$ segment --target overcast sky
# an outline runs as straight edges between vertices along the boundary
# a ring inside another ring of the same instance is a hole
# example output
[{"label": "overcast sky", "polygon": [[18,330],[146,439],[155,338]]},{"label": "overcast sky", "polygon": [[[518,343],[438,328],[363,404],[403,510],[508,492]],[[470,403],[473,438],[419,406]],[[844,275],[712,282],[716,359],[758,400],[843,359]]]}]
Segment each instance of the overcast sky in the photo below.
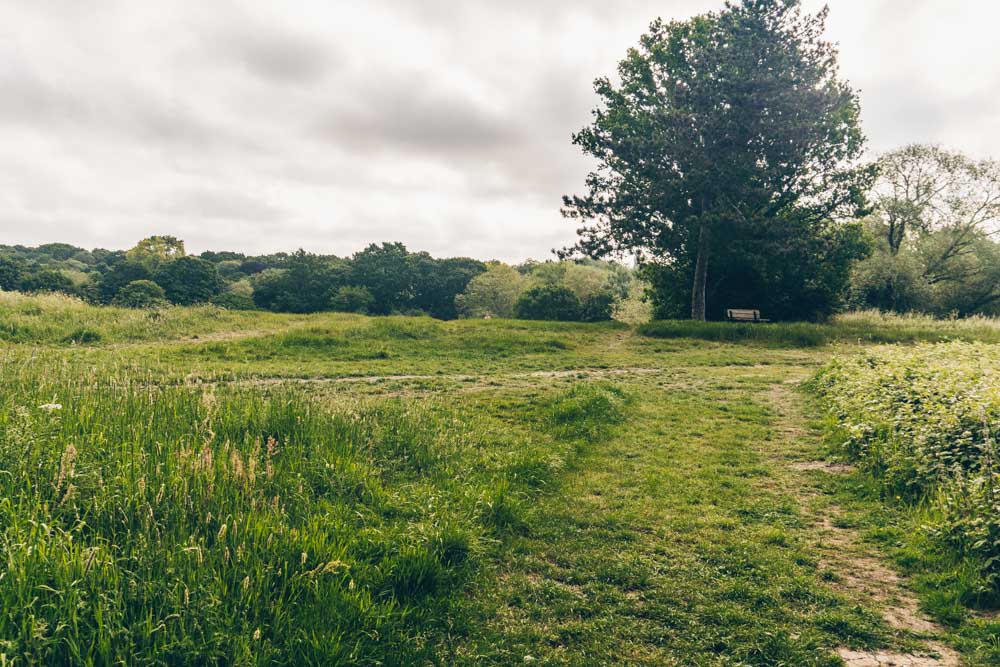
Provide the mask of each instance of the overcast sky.
[{"label": "overcast sky", "polygon": [[[85,247],[125,248],[151,233],[172,234],[185,239],[189,251],[232,249],[252,253],[297,249],[346,255],[373,241],[400,240],[416,251],[510,260],[539,257],[573,240],[573,225],[559,216],[561,195],[580,191],[590,164],[571,143],[570,134],[586,124],[596,100],[591,80],[612,71],[654,17],[681,18],[722,6],[722,0],[301,0],[290,2],[237,0],[0,0],[0,244],[66,241]],[[941,143],[983,157],[1000,155],[1000,51],[995,48],[1000,5],[992,0],[830,0],[829,36],[840,44],[842,72],[861,92],[864,123],[873,152],[913,141]],[[805,0],[811,10],[823,3]]]}]

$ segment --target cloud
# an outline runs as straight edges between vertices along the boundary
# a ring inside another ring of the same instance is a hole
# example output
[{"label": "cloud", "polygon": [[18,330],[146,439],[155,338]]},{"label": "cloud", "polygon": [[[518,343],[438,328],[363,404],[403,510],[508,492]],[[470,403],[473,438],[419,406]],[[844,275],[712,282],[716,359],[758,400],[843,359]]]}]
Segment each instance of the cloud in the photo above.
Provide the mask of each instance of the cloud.
[{"label": "cloud", "polygon": [[[561,195],[582,190],[591,163],[571,142],[571,135],[589,122],[594,105],[593,78],[614,74],[616,65],[656,15],[677,19],[723,6],[721,0],[530,1],[373,0],[365,2],[230,0],[153,3],[101,0],[85,4],[56,0],[8,0],[0,8],[0,242],[32,244],[60,240],[87,246],[125,247],[151,232],[181,235],[191,250],[228,248],[256,253],[297,248],[348,255],[372,241],[400,240],[416,250],[512,260],[541,256],[572,241],[574,224],[560,218]],[[962,3],[943,12],[938,2],[830,0],[830,37],[840,43],[842,71],[862,92],[863,117],[873,152],[911,141],[941,142],[979,156],[1000,155],[1000,59],[991,44],[999,9],[988,3]],[[826,0],[803,0],[813,12]]]}]

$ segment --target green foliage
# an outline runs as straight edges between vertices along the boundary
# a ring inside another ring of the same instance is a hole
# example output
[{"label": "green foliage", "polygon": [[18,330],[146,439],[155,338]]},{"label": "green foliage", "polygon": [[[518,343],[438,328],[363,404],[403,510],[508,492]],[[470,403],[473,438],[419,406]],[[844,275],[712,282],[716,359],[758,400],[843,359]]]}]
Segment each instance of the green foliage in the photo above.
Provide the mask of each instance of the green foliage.
[{"label": "green foliage", "polygon": [[343,283],[346,269],[340,261],[308,253],[301,249],[283,261],[281,269],[264,271],[255,277],[253,298],[256,305],[261,308],[277,312],[306,313],[327,310],[331,292]]},{"label": "green foliage", "polygon": [[465,317],[480,318],[488,316],[492,317],[509,318],[514,317],[517,301],[525,287],[525,279],[516,269],[504,264],[492,263],[486,266],[486,271],[472,278],[463,292],[454,298],[458,313]]},{"label": "green foliage", "polygon": [[256,310],[257,307],[253,300],[252,295],[242,291],[234,290],[228,290],[218,294],[211,298],[210,304],[229,310],[244,311],[249,311]]},{"label": "green foliage", "polygon": [[[760,229],[793,221],[806,230],[815,225],[822,230],[835,212],[854,213],[862,203],[861,193],[870,181],[870,173],[843,168],[861,155],[863,143],[857,97],[849,85],[838,78],[835,48],[822,37],[826,12],[803,16],[797,0],[762,0],[728,4],[724,10],[670,23],[656,21],[618,68],[619,83],[603,77],[594,84],[602,104],[592,125],[578,132],[573,141],[601,164],[588,178],[589,194],[565,199],[567,217],[598,222],[582,229],[577,250],[594,257],[620,252],[636,253],[679,266],[690,279],[683,291],[691,297],[691,316],[705,319],[705,288],[716,281],[722,252],[736,242],[754,243]],[[781,263],[765,246],[758,258]],[[809,231],[808,237],[823,236],[821,230]]]},{"label": "green foliage", "polygon": [[167,304],[166,294],[162,287],[150,280],[137,280],[129,283],[118,291],[111,304],[119,307],[139,309],[148,309],[160,307]]},{"label": "green foliage", "polygon": [[30,293],[55,292],[61,292],[65,294],[75,294],[75,286],[72,280],[64,273],[60,271],[47,269],[26,271],[21,275],[18,289],[23,292]]},{"label": "green foliage", "polygon": [[215,266],[206,260],[190,256],[183,256],[161,264],[152,279],[163,288],[169,301],[178,305],[190,305],[209,302],[211,298],[220,292],[221,284]]},{"label": "green foliage", "polygon": [[352,286],[343,286],[334,291],[330,299],[329,305],[329,309],[338,312],[345,312],[366,314],[371,310],[375,302],[375,297],[367,288]]},{"label": "green foliage", "polygon": [[111,303],[119,291],[126,285],[135,281],[152,279],[152,274],[146,266],[138,261],[124,260],[115,264],[105,273],[101,276],[98,282],[98,292],[101,303]]},{"label": "green foliage", "polygon": [[23,262],[14,258],[0,257],[0,290],[10,291],[14,291],[19,289],[24,268]]},{"label": "green foliage", "polygon": [[155,272],[162,264],[186,256],[183,240],[167,235],[155,235],[140,241],[132,248],[125,253],[128,260],[142,264],[149,272]]},{"label": "green foliage", "polygon": [[926,519],[932,533],[961,553],[978,558],[983,572],[991,578],[991,595],[1000,597],[1000,498],[993,489],[1000,483],[1000,470],[997,466],[997,442],[1000,432],[1000,355],[993,345],[953,343],[881,350],[837,359],[826,366],[814,383],[826,400],[837,427],[835,436],[844,453],[875,479],[886,499],[930,502],[934,510]]},{"label": "green foliage", "polygon": [[911,315],[902,316],[869,311],[838,315],[826,324],[804,323],[763,323],[695,322],[679,320],[657,320],[638,326],[637,331],[642,335],[657,338],[690,338],[726,342],[751,342],[784,347],[812,347],[839,341],[862,343],[887,343],[934,342],[956,340],[1000,343],[1000,320],[985,318],[969,318],[962,320],[942,320],[927,316]]},{"label": "green foliage", "polygon": [[543,285],[525,291],[519,298],[516,305],[516,314],[519,319],[562,321],[578,321],[581,317],[581,305],[579,300],[573,292],[567,288],[558,286]]}]

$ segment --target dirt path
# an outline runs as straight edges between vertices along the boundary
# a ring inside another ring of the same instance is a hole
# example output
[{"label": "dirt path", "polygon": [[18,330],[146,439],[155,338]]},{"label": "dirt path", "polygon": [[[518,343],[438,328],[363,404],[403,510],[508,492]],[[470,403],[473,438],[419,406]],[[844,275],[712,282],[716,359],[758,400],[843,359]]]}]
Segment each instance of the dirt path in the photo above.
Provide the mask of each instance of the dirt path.
[{"label": "dirt path", "polygon": [[[895,653],[879,651],[859,651],[841,647],[835,651],[849,667],[958,667],[963,664],[958,654],[940,641],[945,629],[928,619],[921,613],[917,599],[906,587],[906,581],[890,567],[871,545],[865,543],[857,532],[837,520],[844,514],[838,506],[825,503],[812,503],[818,495],[808,477],[817,474],[848,474],[853,470],[849,465],[809,460],[788,461],[782,468],[784,478],[779,481],[788,489],[797,489],[802,513],[814,522],[815,549],[819,556],[819,569],[832,573],[833,587],[841,593],[879,611],[888,625],[903,634],[919,638],[921,648],[910,653]],[[805,425],[803,399],[794,388],[803,378],[793,377],[784,383],[774,385],[768,395],[769,403],[777,416],[776,437],[785,442],[778,451],[807,453],[799,444],[817,436]]]}]

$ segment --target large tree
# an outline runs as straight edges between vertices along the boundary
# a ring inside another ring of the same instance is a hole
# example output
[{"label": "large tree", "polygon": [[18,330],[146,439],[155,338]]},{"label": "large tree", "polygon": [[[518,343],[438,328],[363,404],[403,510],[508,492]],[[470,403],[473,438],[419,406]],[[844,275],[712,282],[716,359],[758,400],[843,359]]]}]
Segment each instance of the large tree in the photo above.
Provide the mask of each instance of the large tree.
[{"label": "large tree", "polygon": [[875,255],[858,267],[855,278],[855,305],[895,310],[917,310],[945,314],[953,311],[963,314],[982,312],[993,313],[1000,300],[1000,270],[995,264],[998,253],[997,236],[1000,232],[1000,163],[992,160],[979,160],[936,146],[912,144],[882,155],[876,162],[879,174],[872,196],[876,214],[865,221],[878,242]]},{"label": "large tree", "polygon": [[691,318],[705,319],[705,293],[713,254],[733,241],[758,232],[762,223],[782,216],[819,223],[842,214],[852,214],[862,203],[869,172],[851,168],[863,147],[856,93],[838,77],[836,49],[822,38],[827,11],[804,16],[797,0],[744,0],[716,12],[666,24],[658,19],[619,65],[620,84],[603,77],[594,84],[601,101],[592,124],[574,136],[574,142],[601,164],[587,179],[588,194],[565,198],[565,216],[586,221],[575,250],[593,256],[631,253],[666,264],[691,264]]}]

